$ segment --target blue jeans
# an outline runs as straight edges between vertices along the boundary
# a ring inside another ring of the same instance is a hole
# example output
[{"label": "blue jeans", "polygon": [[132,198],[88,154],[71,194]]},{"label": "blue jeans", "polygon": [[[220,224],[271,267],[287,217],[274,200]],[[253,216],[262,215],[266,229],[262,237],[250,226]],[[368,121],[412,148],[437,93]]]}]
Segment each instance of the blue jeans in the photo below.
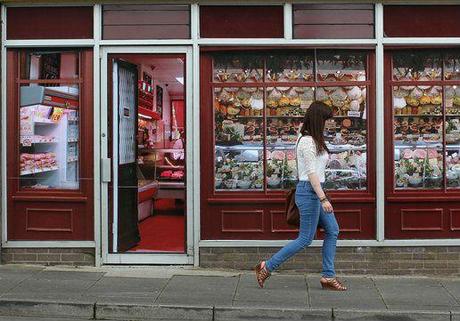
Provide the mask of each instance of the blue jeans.
[{"label": "blue jeans", "polygon": [[322,250],[322,266],[323,268],[322,275],[326,277],[335,277],[334,263],[336,251],[336,244],[339,232],[339,228],[337,222],[333,213],[328,213],[324,211],[317,195],[308,181],[299,181],[297,185],[295,196],[295,200],[300,213],[300,223],[299,236],[294,240],[290,242],[281,249],[268,260],[266,262],[266,266],[269,272],[271,272],[276,269],[284,262],[310,244],[314,238],[318,225],[325,230],[325,237]]}]

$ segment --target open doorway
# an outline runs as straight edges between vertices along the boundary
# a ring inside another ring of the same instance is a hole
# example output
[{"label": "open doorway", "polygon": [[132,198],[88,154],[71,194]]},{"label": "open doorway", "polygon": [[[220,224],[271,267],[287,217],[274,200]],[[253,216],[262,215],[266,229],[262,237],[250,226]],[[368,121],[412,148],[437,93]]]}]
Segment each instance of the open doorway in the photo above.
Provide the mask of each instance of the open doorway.
[{"label": "open doorway", "polygon": [[170,55],[154,54],[118,54],[108,56],[109,78],[109,124],[111,134],[109,148],[113,166],[113,180],[109,186],[109,198],[111,198],[109,209],[109,253],[161,253],[184,254],[187,248],[187,237],[185,169],[186,164],[185,127],[185,54]]}]

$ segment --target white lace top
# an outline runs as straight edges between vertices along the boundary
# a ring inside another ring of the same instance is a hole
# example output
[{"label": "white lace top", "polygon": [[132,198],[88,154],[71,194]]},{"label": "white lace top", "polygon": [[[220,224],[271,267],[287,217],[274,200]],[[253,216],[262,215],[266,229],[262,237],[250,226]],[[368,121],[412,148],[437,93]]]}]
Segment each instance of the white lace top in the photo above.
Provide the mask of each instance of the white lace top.
[{"label": "white lace top", "polygon": [[317,155],[316,146],[314,139],[310,136],[303,136],[299,138],[297,150],[297,154],[299,179],[301,181],[309,181],[308,174],[316,173],[321,183],[325,182],[325,169],[327,165],[329,156],[327,152]]}]

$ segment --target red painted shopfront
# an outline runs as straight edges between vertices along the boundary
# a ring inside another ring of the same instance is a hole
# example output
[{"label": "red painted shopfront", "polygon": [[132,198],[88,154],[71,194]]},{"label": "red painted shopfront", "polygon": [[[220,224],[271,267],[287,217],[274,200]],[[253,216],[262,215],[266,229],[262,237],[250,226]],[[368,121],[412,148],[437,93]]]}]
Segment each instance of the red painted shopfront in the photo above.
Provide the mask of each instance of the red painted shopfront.
[{"label": "red painted shopfront", "polygon": [[[460,6],[325,3],[272,5],[251,5],[148,3],[138,4],[111,4],[52,6],[2,6],[6,11],[5,80],[4,114],[6,164],[2,164],[6,177],[4,245],[14,247],[30,245],[29,241],[57,241],[51,246],[60,247],[59,241],[74,241],[70,246],[100,248],[108,255],[116,253],[113,212],[114,164],[110,163],[121,123],[130,119],[128,136],[131,150],[129,183],[132,195],[127,209],[134,236],[146,216],[155,216],[152,207],[168,205],[157,213],[181,215],[180,255],[194,257],[201,247],[217,247],[235,244],[270,246],[295,237],[297,231],[284,222],[285,193],[296,184],[294,143],[303,115],[314,100],[324,101],[333,110],[334,118],[327,123],[325,133],[331,154],[325,185],[333,201],[343,244],[391,245],[418,240],[417,245],[429,246],[432,239],[452,246],[460,236],[460,48],[450,37],[460,37],[458,22]],[[127,95],[130,106],[122,106],[113,127],[114,103]],[[136,83],[114,80],[114,69]],[[160,182],[174,174],[181,180],[173,182]],[[125,248],[135,248],[136,235]],[[150,166],[151,176],[138,173]],[[432,17],[437,25],[420,23]],[[131,215],[144,205],[141,215]],[[94,60],[94,53],[99,53],[102,61]],[[152,137],[162,135],[161,144]],[[159,255],[155,246],[148,250]],[[107,231],[105,240],[99,231]],[[170,186],[162,190],[159,183]]]}]

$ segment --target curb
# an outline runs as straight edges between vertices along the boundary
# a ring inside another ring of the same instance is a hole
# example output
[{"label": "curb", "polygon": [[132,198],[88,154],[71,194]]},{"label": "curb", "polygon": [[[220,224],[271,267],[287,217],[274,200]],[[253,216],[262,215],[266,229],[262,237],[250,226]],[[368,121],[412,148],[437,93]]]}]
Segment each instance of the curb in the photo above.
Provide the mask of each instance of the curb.
[{"label": "curb", "polygon": [[373,321],[379,320],[398,321],[447,321],[460,320],[460,312],[440,311],[367,310],[345,309],[330,308],[326,309],[316,309],[245,307],[212,306],[149,305],[125,304],[61,302],[40,300],[35,301],[11,299],[0,299],[0,316],[7,316],[79,318],[97,320],[111,319],[118,320],[129,320],[133,319],[142,320],[185,320],[208,321],[253,320],[285,320],[298,321],[302,320],[311,321],[344,321],[348,320]]},{"label": "curb", "polygon": [[61,302],[41,300],[35,301],[11,299],[0,299],[0,315],[5,316],[26,316],[47,317],[51,316],[73,318],[84,318],[91,319],[94,315],[94,303],[88,303],[66,302]]},{"label": "curb", "polygon": [[157,319],[168,320],[201,320],[212,321],[214,317],[213,316],[214,310],[212,306],[177,306],[155,305],[118,304],[100,304],[96,303],[95,308],[95,320],[103,319],[120,319],[124,320],[129,319],[153,320]]}]

